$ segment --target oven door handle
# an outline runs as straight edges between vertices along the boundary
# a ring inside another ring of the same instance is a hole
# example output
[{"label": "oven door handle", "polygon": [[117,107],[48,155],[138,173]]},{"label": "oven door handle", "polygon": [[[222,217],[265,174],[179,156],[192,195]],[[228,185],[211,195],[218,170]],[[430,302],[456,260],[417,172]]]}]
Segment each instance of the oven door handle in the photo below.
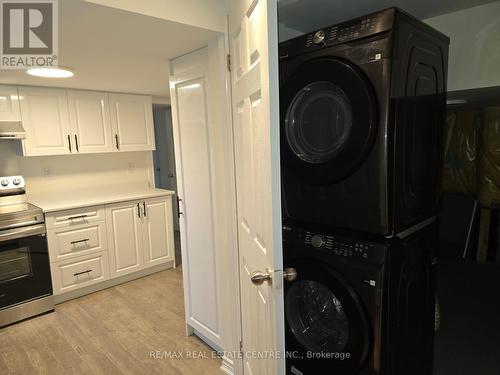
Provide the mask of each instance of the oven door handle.
[{"label": "oven door handle", "polygon": [[0,242],[3,242],[31,236],[42,235],[46,233],[45,224],[40,224],[38,225],[34,225],[20,228],[16,228],[7,230],[0,231]]}]

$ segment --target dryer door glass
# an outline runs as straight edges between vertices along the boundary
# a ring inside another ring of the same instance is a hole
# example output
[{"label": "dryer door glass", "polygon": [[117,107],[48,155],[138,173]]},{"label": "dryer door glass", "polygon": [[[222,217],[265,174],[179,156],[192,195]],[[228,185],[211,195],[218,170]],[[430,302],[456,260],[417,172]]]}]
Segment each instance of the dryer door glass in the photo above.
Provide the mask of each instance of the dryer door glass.
[{"label": "dryer door glass", "polygon": [[352,109],[349,99],[343,90],[331,82],[325,81],[321,82],[314,82],[305,86],[294,98],[287,112],[285,120],[285,132],[290,147],[299,158],[310,163],[323,163],[329,161],[341,151],[349,138],[351,132],[353,121]]},{"label": "dryer door glass", "polygon": [[321,58],[308,61],[299,66],[290,77],[286,79],[280,88],[281,128],[281,147],[283,170],[292,173],[301,181],[316,184],[331,184],[353,174],[366,159],[374,143],[377,124],[377,99],[370,81],[362,70],[347,61],[333,58]]},{"label": "dryer door glass", "polygon": [[335,294],[328,288],[317,282],[309,280],[295,282],[287,294],[286,305],[286,314],[288,322],[297,339],[304,347],[316,352],[322,352],[339,353],[343,352],[346,347],[349,337],[349,322],[343,306],[341,302]]}]

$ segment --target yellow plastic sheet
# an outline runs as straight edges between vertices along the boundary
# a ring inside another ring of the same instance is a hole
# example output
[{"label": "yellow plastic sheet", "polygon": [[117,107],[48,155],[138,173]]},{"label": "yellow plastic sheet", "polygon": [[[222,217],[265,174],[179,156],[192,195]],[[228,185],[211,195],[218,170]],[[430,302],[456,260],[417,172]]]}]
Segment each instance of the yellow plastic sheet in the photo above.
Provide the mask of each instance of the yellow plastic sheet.
[{"label": "yellow plastic sheet", "polygon": [[484,206],[500,203],[500,107],[487,107],[484,112],[482,135],[482,142],[478,168],[479,203]]},{"label": "yellow plastic sheet", "polygon": [[479,135],[480,117],[478,113],[474,111],[455,111],[447,113],[447,119],[444,130],[444,163],[442,184],[444,192],[452,193],[475,194],[477,191],[477,163],[479,151]]}]

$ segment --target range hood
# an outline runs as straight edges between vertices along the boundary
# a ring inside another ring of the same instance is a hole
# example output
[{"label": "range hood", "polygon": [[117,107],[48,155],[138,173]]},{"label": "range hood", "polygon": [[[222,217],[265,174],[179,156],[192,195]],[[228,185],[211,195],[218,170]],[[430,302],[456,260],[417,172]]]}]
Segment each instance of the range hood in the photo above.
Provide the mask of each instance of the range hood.
[{"label": "range hood", "polygon": [[0,124],[0,140],[5,139],[22,139],[26,138],[26,133],[24,128],[23,127],[21,122],[13,122],[1,121]]}]

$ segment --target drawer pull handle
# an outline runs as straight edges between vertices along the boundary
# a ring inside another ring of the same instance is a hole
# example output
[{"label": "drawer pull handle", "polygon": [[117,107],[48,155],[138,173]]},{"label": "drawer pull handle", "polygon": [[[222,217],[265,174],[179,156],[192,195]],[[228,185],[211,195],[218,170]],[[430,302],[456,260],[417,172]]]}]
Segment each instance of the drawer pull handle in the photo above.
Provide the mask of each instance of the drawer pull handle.
[{"label": "drawer pull handle", "polygon": [[91,239],[87,238],[85,239],[79,240],[70,242],[72,245],[80,243],[88,242]]},{"label": "drawer pull handle", "polygon": [[84,219],[87,218],[88,215],[86,214],[82,215],[75,216],[69,217],[68,216],[68,220]]},{"label": "drawer pull handle", "polygon": [[74,273],[74,277],[75,277],[85,274],[90,274],[88,273],[92,272],[92,270],[87,270],[85,271]]}]

